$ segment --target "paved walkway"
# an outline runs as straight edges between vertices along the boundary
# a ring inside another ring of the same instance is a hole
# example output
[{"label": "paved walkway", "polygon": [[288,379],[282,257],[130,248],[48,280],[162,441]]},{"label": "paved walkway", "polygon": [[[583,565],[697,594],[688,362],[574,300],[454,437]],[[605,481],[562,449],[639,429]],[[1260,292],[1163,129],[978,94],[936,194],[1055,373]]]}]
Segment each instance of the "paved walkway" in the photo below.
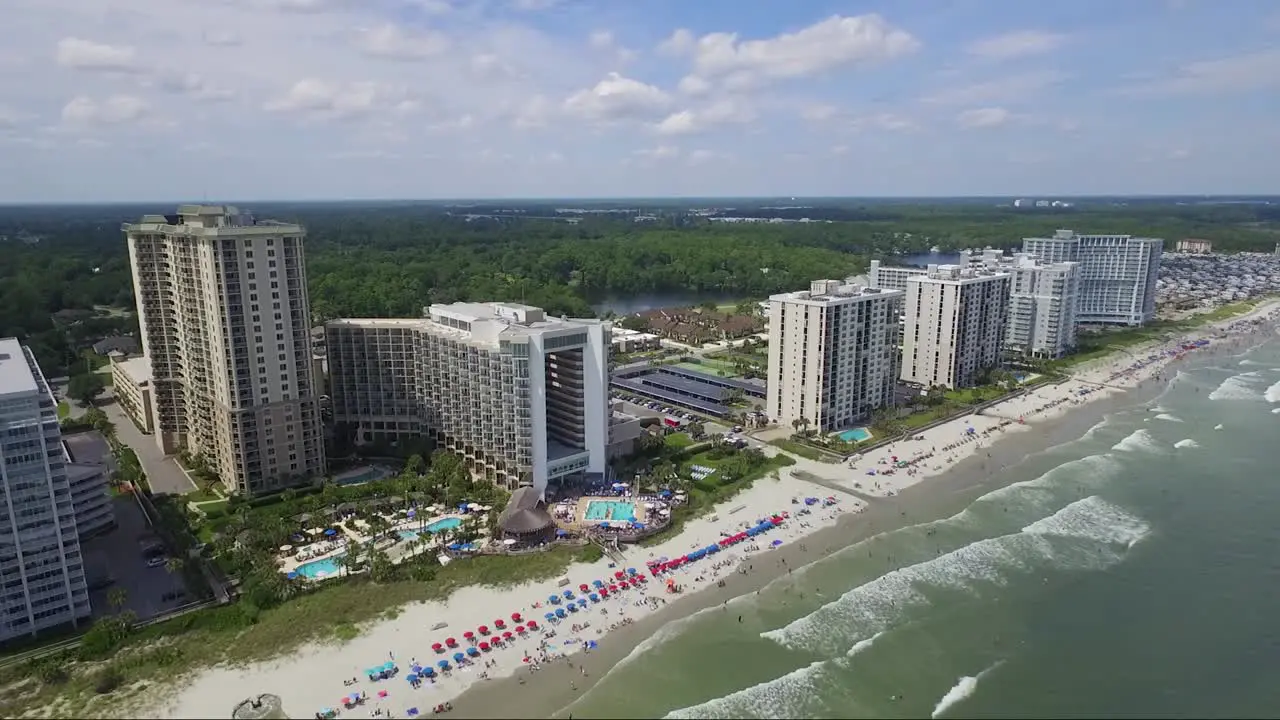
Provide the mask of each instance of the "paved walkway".
[{"label": "paved walkway", "polygon": [[122,443],[134,450],[147,476],[152,492],[158,494],[184,494],[197,489],[178,466],[175,459],[164,456],[153,438],[140,432],[108,390],[98,402],[99,408],[103,410],[114,425],[117,439]]}]

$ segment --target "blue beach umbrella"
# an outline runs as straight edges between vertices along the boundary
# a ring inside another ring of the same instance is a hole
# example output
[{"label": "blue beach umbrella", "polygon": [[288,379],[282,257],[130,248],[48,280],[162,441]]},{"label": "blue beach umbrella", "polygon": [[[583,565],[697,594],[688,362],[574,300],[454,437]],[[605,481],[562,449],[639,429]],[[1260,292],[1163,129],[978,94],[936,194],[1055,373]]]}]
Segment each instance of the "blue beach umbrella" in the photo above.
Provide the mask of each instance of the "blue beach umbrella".
[{"label": "blue beach umbrella", "polygon": [[566,611],[562,608],[556,610],[555,616],[559,618],[563,618],[567,615]]},{"label": "blue beach umbrella", "polygon": [[570,590],[566,590],[563,592],[563,596],[568,599],[572,599],[574,597],[574,593]]},{"label": "blue beach umbrella", "polygon": [[447,660],[440,660],[437,664],[441,670],[447,669],[451,666]]},{"label": "blue beach umbrella", "polygon": [[467,654],[471,656],[479,656],[480,652],[475,646],[467,648]]},{"label": "blue beach umbrella", "polygon": [[596,593],[592,593],[588,596],[592,602],[598,602],[600,598],[598,594]]},{"label": "blue beach umbrella", "polygon": [[583,606],[587,605],[587,599],[585,598],[580,598],[576,601],[579,606]]},{"label": "blue beach umbrella", "polygon": [[458,652],[453,655],[454,662],[462,662],[465,658],[465,654]]},{"label": "blue beach umbrella", "polygon": [[571,604],[567,606],[567,610],[572,613],[576,613],[578,610],[578,606],[575,604]]},{"label": "blue beach umbrella", "polygon": [[636,575],[637,573],[637,569],[633,567],[629,567],[631,568],[627,568],[626,572],[630,575]]},{"label": "blue beach umbrella", "polygon": [[545,619],[550,620],[554,619],[555,615],[553,612],[547,612],[544,616]]},{"label": "blue beach umbrella", "polygon": [[592,582],[594,587],[599,588],[603,587],[605,585],[604,584],[601,580],[597,579]]}]

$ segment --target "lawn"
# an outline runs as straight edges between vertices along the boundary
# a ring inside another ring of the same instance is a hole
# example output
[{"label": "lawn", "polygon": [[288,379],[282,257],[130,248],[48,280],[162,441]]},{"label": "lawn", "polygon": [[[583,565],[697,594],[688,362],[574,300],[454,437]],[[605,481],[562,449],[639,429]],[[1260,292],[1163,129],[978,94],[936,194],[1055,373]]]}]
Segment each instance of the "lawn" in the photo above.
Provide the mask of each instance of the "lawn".
[{"label": "lawn", "polygon": [[667,448],[674,450],[679,450],[691,446],[694,442],[690,436],[686,433],[671,433],[664,438],[664,442]]},{"label": "lawn", "polygon": [[703,359],[700,363],[687,361],[676,363],[674,366],[682,369],[714,375],[719,377],[734,378],[740,377],[733,364],[728,362],[710,359]]},{"label": "lawn", "polygon": [[[664,542],[680,532],[686,522],[706,514],[718,504],[730,499],[752,486],[754,482],[785,467],[793,465],[795,461],[786,455],[777,455],[768,458],[744,477],[725,485],[715,482],[715,474],[703,481],[691,484],[688,489],[689,501],[675,508],[670,526],[662,532],[641,542],[641,546],[651,546]],[[731,457],[713,458],[710,451],[703,451],[680,462],[680,473],[687,476],[689,466],[695,464],[707,467],[717,467]]]},{"label": "lawn", "polygon": [[70,407],[66,401],[60,401],[57,405],[57,416],[59,420],[66,419],[70,414]]},{"label": "lawn", "polygon": [[782,450],[811,460],[828,463],[836,463],[840,460],[835,456],[808,445],[789,438],[783,438],[769,441],[769,444]]}]

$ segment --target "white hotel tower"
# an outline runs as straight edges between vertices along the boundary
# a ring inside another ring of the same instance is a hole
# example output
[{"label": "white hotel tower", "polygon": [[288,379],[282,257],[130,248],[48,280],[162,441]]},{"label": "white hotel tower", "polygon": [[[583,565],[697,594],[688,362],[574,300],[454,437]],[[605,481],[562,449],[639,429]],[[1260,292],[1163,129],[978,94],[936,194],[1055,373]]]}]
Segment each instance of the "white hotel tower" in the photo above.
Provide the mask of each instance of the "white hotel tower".
[{"label": "white hotel tower", "polygon": [[1052,238],[1024,238],[1023,252],[1046,264],[1078,262],[1080,266],[1079,299],[1076,310],[1076,322],[1083,324],[1110,324],[1141,325],[1154,319],[1156,288],[1164,240],[1123,235],[1080,235],[1070,230],[1058,230]]},{"label": "white hotel tower", "polygon": [[874,289],[835,280],[812,281],[810,290],[774,295],[769,300],[769,351],[766,414],[784,427],[799,419],[808,420],[808,429],[827,432],[850,427],[881,407],[891,406],[898,373],[899,318],[903,303],[903,291]]},{"label": "white hotel tower", "polygon": [[408,440],[426,435],[435,437],[439,448],[462,454],[474,471],[512,490],[530,485],[542,496],[551,480],[606,473],[610,422],[608,394],[610,323],[593,320],[547,318],[542,309],[518,303],[440,303],[427,308],[428,317],[405,319],[340,319],[325,324],[334,422],[355,426],[358,442]]},{"label": "white hotel tower", "polygon": [[31,353],[14,338],[0,339],[0,489],[4,490],[0,506],[0,642],[89,618],[90,606],[67,459],[63,447],[55,403],[48,386]]},{"label": "white hotel tower", "polygon": [[960,388],[976,385],[984,371],[999,365],[1007,328],[1011,287],[1011,275],[981,268],[933,264],[925,274],[911,276],[907,281],[903,336],[902,381],[926,387]]}]

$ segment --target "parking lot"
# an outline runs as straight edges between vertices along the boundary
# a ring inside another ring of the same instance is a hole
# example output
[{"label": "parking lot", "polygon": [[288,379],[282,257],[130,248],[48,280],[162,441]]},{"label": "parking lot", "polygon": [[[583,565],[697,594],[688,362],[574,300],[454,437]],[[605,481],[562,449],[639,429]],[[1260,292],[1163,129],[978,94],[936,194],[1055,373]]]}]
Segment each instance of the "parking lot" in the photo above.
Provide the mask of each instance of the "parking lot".
[{"label": "parking lot", "polygon": [[181,573],[171,573],[163,567],[148,567],[142,552],[143,545],[148,539],[158,541],[151,532],[140,509],[133,498],[126,496],[113,499],[117,527],[111,532],[88,539],[82,545],[86,576],[90,586],[90,601],[95,618],[115,612],[109,601],[112,588],[119,588],[125,591],[125,602],[120,609],[133,611],[139,620],[144,620],[189,602],[186,597],[164,600],[166,593],[186,593]]}]

